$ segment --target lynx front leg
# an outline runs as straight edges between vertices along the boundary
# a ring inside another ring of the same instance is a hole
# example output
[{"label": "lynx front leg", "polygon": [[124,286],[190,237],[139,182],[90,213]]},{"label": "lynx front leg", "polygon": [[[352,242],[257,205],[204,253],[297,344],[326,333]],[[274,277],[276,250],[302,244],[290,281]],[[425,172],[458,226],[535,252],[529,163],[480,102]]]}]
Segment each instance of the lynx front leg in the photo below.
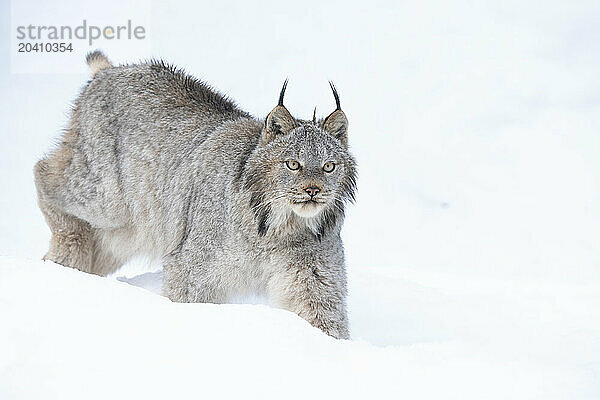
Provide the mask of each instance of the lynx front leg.
[{"label": "lynx front leg", "polygon": [[201,252],[185,250],[180,250],[168,256],[163,259],[164,280],[163,285],[163,294],[168,297],[171,301],[180,302],[221,303],[227,302],[226,289],[215,268],[211,268],[213,263],[211,259],[202,254]]},{"label": "lynx front leg", "polygon": [[344,267],[325,265],[315,260],[305,260],[302,263],[279,267],[271,273],[267,288],[269,300],[275,305],[296,313],[313,325],[331,336],[342,339],[349,339],[348,321],[346,309],[346,277]]}]

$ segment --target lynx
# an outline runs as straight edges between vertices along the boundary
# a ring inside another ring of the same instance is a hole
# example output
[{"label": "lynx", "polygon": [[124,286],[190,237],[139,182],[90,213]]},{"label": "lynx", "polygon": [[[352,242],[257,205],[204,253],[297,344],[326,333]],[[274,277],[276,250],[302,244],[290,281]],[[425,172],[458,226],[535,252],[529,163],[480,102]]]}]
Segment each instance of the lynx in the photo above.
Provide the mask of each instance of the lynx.
[{"label": "lynx", "polygon": [[86,57],[93,75],[74,103],[69,123],[58,146],[34,166],[38,202],[52,233],[49,249],[44,258],[69,267],[101,276],[112,273],[134,256],[143,254],[160,259],[164,268],[164,294],[173,301],[222,303],[247,295],[265,295],[274,306],[292,311],[334,338],[349,338],[344,250],[340,235],[346,203],[354,201],[356,174],[355,160],[348,151],[348,123],[335,86],[330,82],[337,108],[326,118],[308,120],[294,119],[283,103],[287,80],[280,91],[279,101],[263,122],[253,117],[206,84],[159,60],[132,65],[114,66],[99,50]]}]

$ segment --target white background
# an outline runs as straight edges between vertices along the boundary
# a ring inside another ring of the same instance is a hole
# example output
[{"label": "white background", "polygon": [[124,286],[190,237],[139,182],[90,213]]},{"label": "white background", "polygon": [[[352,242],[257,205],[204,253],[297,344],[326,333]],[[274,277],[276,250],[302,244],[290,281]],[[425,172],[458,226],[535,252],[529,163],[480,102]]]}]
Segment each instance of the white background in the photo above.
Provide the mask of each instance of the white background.
[{"label": "white background", "polygon": [[[344,232],[350,280],[353,335],[379,345],[404,345],[470,338],[492,342],[507,340],[507,347],[521,347],[527,359],[535,355],[579,377],[571,383],[591,398],[598,393],[600,349],[599,295],[600,281],[600,5],[597,1],[557,2],[332,2],[154,2],[104,1],[95,3],[18,1],[19,19],[28,8],[38,24],[79,24],[84,17],[92,23],[97,12],[106,21],[141,18],[147,26],[147,42],[97,40],[95,47],[103,49],[115,64],[160,57],[179,66],[234,98],[241,107],[262,119],[275,104],[283,79],[290,78],[285,105],[297,117],[309,118],[316,104],[318,114],[327,115],[335,105],[326,80],[334,80],[350,123],[349,142],[359,166],[357,205],[350,206]],[[0,254],[39,260],[47,248],[49,232],[37,207],[31,170],[36,160],[49,150],[68,121],[69,105],[89,76],[82,56],[71,66],[77,73],[10,74],[10,60],[16,52],[8,2],[1,5],[0,119],[3,123],[0,139]],[[46,54],[28,58],[43,70]],[[51,5],[51,10],[40,14],[34,10]]]}]

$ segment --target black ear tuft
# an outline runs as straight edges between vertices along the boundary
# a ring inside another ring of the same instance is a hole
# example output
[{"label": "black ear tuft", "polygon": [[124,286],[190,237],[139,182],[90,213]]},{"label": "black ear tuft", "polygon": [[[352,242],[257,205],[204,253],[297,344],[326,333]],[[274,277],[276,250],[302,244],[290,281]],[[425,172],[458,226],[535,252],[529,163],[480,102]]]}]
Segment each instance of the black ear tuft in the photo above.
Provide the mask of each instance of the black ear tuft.
[{"label": "black ear tuft", "polygon": [[341,110],[340,101],[339,95],[335,86],[333,82],[331,81],[329,81],[330,86],[332,90],[336,103],[336,110]]},{"label": "black ear tuft", "polygon": [[265,128],[263,138],[267,143],[275,139],[279,135],[283,135],[288,133],[299,125],[298,124],[283,104],[283,101],[288,82],[288,79],[286,79],[281,90],[279,98],[278,105],[270,112],[265,121]]},{"label": "black ear tuft", "polygon": [[288,78],[286,78],[284,82],[283,86],[281,90],[278,105],[280,106],[284,106],[283,102],[284,96],[287,86],[288,82]]},{"label": "black ear tuft", "polygon": [[348,122],[347,118],[345,114],[341,109],[340,100],[339,95],[336,88],[334,84],[330,81],[329,83],[333,93],[335,100],[336,104],[336,108],[323,122],[323,126],[322,126],[324,130],[340,140],[347,147],[347,136]]}]

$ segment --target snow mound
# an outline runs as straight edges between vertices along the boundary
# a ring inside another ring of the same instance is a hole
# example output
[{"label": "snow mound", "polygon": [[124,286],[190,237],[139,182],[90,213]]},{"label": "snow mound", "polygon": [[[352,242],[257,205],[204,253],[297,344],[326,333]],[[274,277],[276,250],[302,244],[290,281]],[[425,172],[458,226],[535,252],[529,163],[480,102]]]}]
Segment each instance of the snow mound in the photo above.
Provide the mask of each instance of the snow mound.
[{"label": "snow mound", "polygon": [[377,347],[364,341],[343,341],[330,338],[292,313],[260,305],[179,304],[133,285],[146,283],[155,288],[156,274],[125,282],[89,275],[48,262],[37,262],[0,257],[0,398],[16,399],[29,398],[173,398],[182,397],[213,398],[310,399],[377,398],[435,399],[515,399],[592,398],[598,382],[588,364],[590,377],[572,365],[561,366],[526,357],[524,353],[510,354],[493,350],[474,339],[470,342],[453,340],[396,346]]}]

